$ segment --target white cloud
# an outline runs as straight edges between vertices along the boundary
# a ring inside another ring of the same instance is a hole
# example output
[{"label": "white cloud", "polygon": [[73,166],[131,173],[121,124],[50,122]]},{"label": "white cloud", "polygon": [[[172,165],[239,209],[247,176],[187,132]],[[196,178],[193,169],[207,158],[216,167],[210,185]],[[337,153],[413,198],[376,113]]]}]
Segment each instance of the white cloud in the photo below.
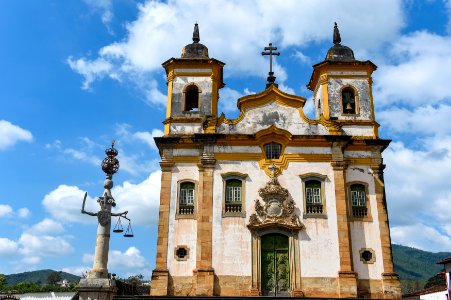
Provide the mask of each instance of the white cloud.
[{"label": "white cloud", "polygon": [[391,236],[394,243],[400,244],[433,252],[448,251],[451,249],[451,237],[441,233],[434,228],[420,223],[415,224],[406,226],[396,226],[391,228]]},{"label": "white cloud", "polygon": [[139,131],[134,133],[133,136],[135,138],[143,142],[149,146],[151,148],[155,150],[157,150],[156,143],[155,145],[154,137],[159,137],[163,136],[163,131],[162,131],[159,129],[154,129],[150,132],[145,132]]},{"label": "white cloud", "polygon": [[94,259],[94,255],[92,254],[84,253],[82,257],[82,261],[83,263],[89,265],[87,264],[92,264]]},{"label": "white cloud", "polygon": [[219,90],[219,108],[220,112],[224,112],[227,116],[227,113],[233,113],[238,114],[239,112],[237,108],[237,103],[238,99],[245,95],[243,94],[245,93],[240,93],[240,92],[230,88],[226,87]]},{"label": "white cloud", "polygon": [[98,79],[102,79],[108,75],[113,79],[117,79],[112,71],[114,66],[109,62],[104,59],[98,59],[91,61],[84,58],[76,59],[70,57],[66,60],[72,70],[78,73],[84,77],[84,81],[82,85],[82,89],[87,90],[90,88],[91,83]]},{"label": "white cloud", "polygon": [[144,225],[156,224],[158,221],[158,213],[161,179],[161,171],[152,172],[149,177],[141,183],[135,184],[125,181],[122,185],[114,187],[112,192],[117,204],[115,211],[128,211],[128,217],[132,219],[133,224]]},{"label": "white cloud", "polygon": [[[161,72],[161,63],[171,57],[180,57],[182,47],[191,42],[193,21],[199,20],[201,42],[209,48],[210,56],[227,62],[226,75],[257,76],[264,78],[267,76],[267,59],[257,54],[271,41],[281,50],[294,46],[304,46],[312,42],[331,40],[333,24],[331,20],[339,22],[340,28],[346,37],[345,43],[359,49],[377,49],[383,44],[393,39],[404,25],[402,7],[402,1],[386,0],[376,1],[323,1],[319,2],[287,0],[280,1],[275,5],[269,5],[264,1],[255,0],[251,1],[200,1],[177,0],[167,2],[147,1],[143,4],[138,4],[139,13],[136,20],[127,25],[128,34],[124,40],[107,45],[100,49],[96,58],[91,59],[83,58],[76,59],[69,57],[68,62],[72,69],[84,77],[83,88],[87,89],[93,81],[108,76],[115,79],[133,77],[136,85],[150,94],[149,101],[165,105],[166,99],[153,83],[150,89],[144,82],[152,82],[156,72]],[[286,71],[276,62],[274,68],[279,82],[283,83],[286,78]],[[373,26],[378,23],[377,30]],[[378,22],[382,18],[385,22]]]},{"label": "white cloud", "polygon": [[451,178],[451,138],[433,137],[417,141],[417,150],[410,149],[400,142],[392,143],[388,149],[384,152],[384,156],[387,166],[385,173],[386,180],[387,200],[389,207],[390,218],[392,226],[411,226],[417,223],[418,220],[429,220],[429,226],[442,230],[445,226],[451,222],[451,217],[445,214],[441,214],[439,210],[448,210],[446,204],[451,193],[451,188],[449,184],[449,178]]},{"label": "white cloud", "polygon": [[146,274],[149,272],[149,268],[150,264],[142,255],[139,249],[133,246],[128,248],[125,252],[114,250],[110,251],[109,260],[109,269],[120,275],[119,276],[128,278],[127,277],[138,274]]},{"label": "white cloud", "polygon": [[89,6],[90,6],[93,11],[101,14],[101,18],[102,22],[105,26],[107,26],[108,30],[112,32],[109,26],[109,25],[112,20],[114,15],[112,9],[112,1],[110,0],[84,0],[85,3]]},{"label": "white cloud", "polygon": [[[113,188],[112,193],[116,201],[117,205],[112,211],[115,212],[129,211],[128,217],[132,218],[134,224],[143,225],[155,224],[158,220],[158,213],[160,189],[161,171],[156,171],[150,174],[148,178],[141,182],[136,184],[125,181],[122,185],[118,185]],[[66,222],[83,223],[95,223],[97,219],[80,213],[84,192],[75,186],[60,185],[60,186],[46,195],[42,203],[47,211],[54,219]],[[86,202],[86,211],[97,212],[99,209],[96,200],[88,196]],[[56,229],[63,229],[55,224],[60,224],[51,220],[42,222],[35,226],[42,231],[46,228],[51,228],[50,223],[54,225]]]},{"label": "white cloud", "polygon": [[412,132],[418,135],[434,135],[436,134],[443,135],[451,132],[451,122],[449,122],[449,118],[451,115],[451,106],[443,103],[435,106],[431,105],[416,106],[416,107],[412,109],[395,106],[385,109],[377,114],[379,122],[385,127],[388,127],[395,132],[406,133]]},{"label": "white cloud", "polygon": [[392,59],[393,63],[379,66],[379,70],[375,74],[375,100],[386,107],[402,103],[409,106],[413,106],[421,104],[437,104],[447,99],[451,98],[451,90],[448,88],[451,75],[451,37],[447,36],[442,36],[424,31],[420,31],[401,37],[395,41],[387,55]]},{"label": "white cloud", "polygon": [[68,149],[64,149],[63,153],[68,154],[73,158],[77,160],[83,161],[95,166],[99,166],[102,160],[86,152],[70,148],[66,148]]},{"label": "white cloud", "polygon": [[55,234],[60,233],[64,231],[62,224],[51,219],[46,218],[40,222],[34,225],[25,232],[36,235]]},{"label": "white cloud", "polygon": [[41,257],[37,256],[25,256],[20,260],[21,264],[30,265],[38,265],[41,261]]},{"label": "white cloud", "polygon": [[17,213],[19,217],[19,218],[23,218],[24,219],[29,217],[31,213],[30,212],[28,208],[20,208],[17,212]]},{"label": "white cloud", "polygon": [[13,211],[12,207],[8,205],[2,204],[0,204],[0,217],[3,217],[12,215]]},{"label": "white cloud", "polygon": [[15,255],[17,251],[18,247],[18,246],[17,242],[14,241],[7,238],[0,238],[0,256],[6,256]]},{"label": "white cloud", "polygon": [[[74,186],[61,185],[46,195],[45,196],[42,203],[46,210],[54,219],[66,222],[91,223],[96,222],[95,218],[85,215],[80,212],[84,195],[85,192]],[[96,212],[99,210],[96,200],[88,195],[85,210]]]},{"label": "white cloud", "polygon": [[61,269],[64,272],[78,276],[80,276],[81,278],[82,275],[87,273],[91,268],[87,266],[74,266],[72,267],[65,267]]},{"label": "white cloud", "polygon": [[47,256],[64,256],[72,253],[74,250],[70,244],[63,237],[59,237],[44,235],[35,235],[27,233],[23,233],[19,239],[20,248],[19,250],[24,256],[29,257],[36,256],[34,257]]},{"label": "white cloud", "polygon": [[21,141],[27,142],[31,142],[33,139],[31,132],[9,122],[5,120],[0,120],[0,151],[12,146]]}]

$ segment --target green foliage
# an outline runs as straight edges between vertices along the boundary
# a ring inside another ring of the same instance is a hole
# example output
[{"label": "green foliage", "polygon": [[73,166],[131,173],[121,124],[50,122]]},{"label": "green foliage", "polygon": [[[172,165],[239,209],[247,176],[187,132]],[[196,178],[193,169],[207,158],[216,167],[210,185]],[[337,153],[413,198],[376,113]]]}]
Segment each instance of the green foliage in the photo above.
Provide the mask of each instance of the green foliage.
[{"label": "green foliage", "polygon": [[144,277],[142,274],[137,274],[139,275],[130,276],[126,281],[127,283],[138,286],[141,285],[142,285]]},{"label": "green foliage", "polygon": [[[48,278],[51,273],[56,271],[47,269],[43,270],[28,272],[20,273],[16,274],[6,275],[7,285],[12,286],[17,284],[21,282],[33,282],[39,284],[46,283]],[[70,282],[78,282],[80,279],[80,277],[64,272],[59,273],[63,279],[67,279]]]},{"label": "green foliage", "polygon": [[413,292],[425,288],[425,283],[432,277],[439,273],[443,267],[436,264],[437,261],[446,257],[451,256],[451,253],[445,252],[434,253],[400,245],[392,244],[393,257],[395,272],[400,276],[402,293],[404,294]]},{"label": "green foliage", "polygon": [[61,277],[61,272],[57,272],[55,271],[51,273],[50,273],[48,277],[47,278],[47,283],[52,284],[50,285],[55,285],[59,282],[60,282],[62,278]]},{"label": "green foliage", "polygon": [[7,284],[6,277],[4,274],[0,274],[0,290],[4,288]]},{"label": "green foliage", "polygon": [[432,253],[409,247],[393,244],[392,247],[395,272],[399,275],[401,279],[408,280],[416,280],[424,282],[441,271],[442,266],[435,263],[445,257],[451,256],[451,253],[447,252]]}]

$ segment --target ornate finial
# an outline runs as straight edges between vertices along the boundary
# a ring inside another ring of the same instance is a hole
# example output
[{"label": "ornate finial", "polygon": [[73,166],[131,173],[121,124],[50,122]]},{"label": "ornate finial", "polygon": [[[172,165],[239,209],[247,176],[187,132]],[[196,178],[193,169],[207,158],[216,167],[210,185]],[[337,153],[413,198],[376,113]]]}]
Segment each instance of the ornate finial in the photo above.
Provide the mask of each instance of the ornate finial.
[{"label": "ornate finial", "polygon": [[280,52],[273,52],[273,50],[277,50],[277,47],[273,47],[271,42],[270,44],[269,42],[269,46],[264,48],[267,52],[261,52],[262,56],[269,55],[270,57],[270,70],[268,74],[268,79],[267,77],[268,84],[266,85],[267,89],[271,84],[273,84],[277,86],[278,85],[274,83],[276,78],[274,75],[274,73],[272,70],[272,59],[273,55],[279,56],[280,54]]},{"label": "ornate finial", "polygon": [[339,30],[336,22],[335,21],[333,36],[333,43],[336,44],[340,44],[341,42],[341,38]]},{"label": "ornate finial", "polygon": [[193,42],[195,43],[199,43],[200,39],[199,33],[199,29],[197,21],[196,22],[194,27],[193,36]]},{"label": "ornate finial", "polygon": [[115,140],[112,140],[112,144],[111,148],[105,150],[105,152],[108,156],[102,161],[101,165],[102,169],[107,175],[111,176],[117,172],[119,168],[119,162],[116,157],[118,155],[118,151],[114,148]]}]

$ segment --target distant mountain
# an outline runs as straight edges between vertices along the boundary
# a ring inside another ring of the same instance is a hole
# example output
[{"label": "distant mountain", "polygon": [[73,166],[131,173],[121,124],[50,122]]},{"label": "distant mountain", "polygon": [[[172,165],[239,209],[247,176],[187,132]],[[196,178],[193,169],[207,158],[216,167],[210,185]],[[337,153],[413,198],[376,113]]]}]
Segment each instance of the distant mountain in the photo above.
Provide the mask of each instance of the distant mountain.
[{"label": "distant mountain", "polygon": [[451,256],[451,252],[442,252],[434,253],[400,245],[392,244],[394,267],[396,272],[402,280],[415,280],[425,282],[442,270],[443,266],[435,264],[439,260]]},{"label": "distant mountain", "polygon": [[[8,286],[16,285],[17,283],[24,282],[33,282],[39,284],[46,284],[48,276],[55,271],[53,270],[47,269],[45,270],[41,270],[21,273],[5,275],[7,282]],[[70,282],[78,282],[80,279],[80,277],[66,272],[61,272],[61,279],[66,279]]]}]

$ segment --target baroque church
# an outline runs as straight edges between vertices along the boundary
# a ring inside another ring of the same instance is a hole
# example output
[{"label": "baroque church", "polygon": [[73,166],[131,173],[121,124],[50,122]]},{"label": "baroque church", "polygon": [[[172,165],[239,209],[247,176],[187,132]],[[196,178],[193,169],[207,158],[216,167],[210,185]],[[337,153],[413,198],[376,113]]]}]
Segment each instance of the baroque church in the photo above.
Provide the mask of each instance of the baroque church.
[{"label": "baroque church", "polygon": [[[316,119],[307,118],[303,110],[307,99],[280,91],[271,72],[265,90],[236,99],[240,115],[234,120],[218,114],[219,91],[223,86],[223,62],[209,57],[208,48],[200,43],[198,24],[194,26],[193,42],[184,47],[180,58],[171,58],[163,63],[167,76],[168,92],[164,136],[155,138],[161,157],[161,186],[156,263],[151,280],[151,295],[270,296],[401,298],[399,276],[394,272],[383,174],[384,166],[381,154],[391,141],[379,138],[372,93],[372,73],[377,67],[370,61],[356,60],[352,49],[341,44],[340,34],[335,23],[332,45],[323,61],[315,64],[307,87],[312,90]],[[268,46],[270,60],[276,47]]]}]

